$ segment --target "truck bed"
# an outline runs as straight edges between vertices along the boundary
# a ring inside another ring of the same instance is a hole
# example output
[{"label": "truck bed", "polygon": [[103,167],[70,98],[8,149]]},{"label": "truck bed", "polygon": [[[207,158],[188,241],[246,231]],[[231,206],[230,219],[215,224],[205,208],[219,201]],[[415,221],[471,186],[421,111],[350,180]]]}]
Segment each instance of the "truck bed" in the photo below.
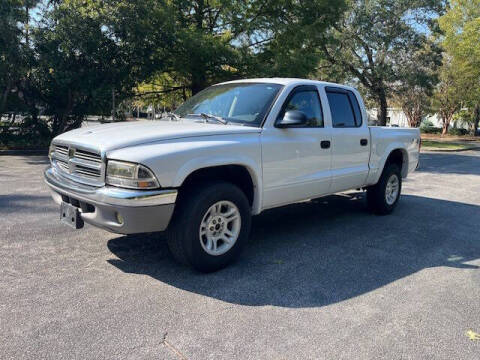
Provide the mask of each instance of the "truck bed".
[{"label": "truck bed", "polygon": [[402,177],[406,178],[408,174],[416,169],[419,159],[420,133],[419,129],[408,128],[369,126],[371,142],[371,153],[369,163],[370,171],[367,183],[372,184],[376,183],[381,174],[381,170],[386,160],[386,155],[390,153],[392,149],[399,148],[404,148],[404,155],[408,166],[404,166],[404,170],[402,173]]}]

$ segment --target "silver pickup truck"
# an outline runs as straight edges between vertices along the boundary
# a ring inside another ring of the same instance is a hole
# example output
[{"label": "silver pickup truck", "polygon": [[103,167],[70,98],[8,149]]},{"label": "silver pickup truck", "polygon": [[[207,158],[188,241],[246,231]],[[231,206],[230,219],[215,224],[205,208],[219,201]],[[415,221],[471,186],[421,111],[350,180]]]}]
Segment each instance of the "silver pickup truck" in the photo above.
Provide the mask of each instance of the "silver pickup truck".
[{"label": "silver pickup truck", "polygon": [[146,232],[166,231],[170,248],[175,258],[201,271],[213,271],[223,267],[236,258],[248,239],[252,215],[260,214],[263,210],[351,189],[364,188],[367,192],[368,206],[377,214],[390,214],[399,200],[403,178],[416,169],[419,157],[420,137],[418,129],[369,127],[364,103],[356,90],[347,86],[310,80],[273,78],[236,81],[211,86],[189,99],[173,113],[159,121],[126,122],[77,129],[53,138],[49,153],[51,165],[45,172],[45,179],[59,208],[61,220],[77,229],[85,222],[116,233],[127,234]]}]

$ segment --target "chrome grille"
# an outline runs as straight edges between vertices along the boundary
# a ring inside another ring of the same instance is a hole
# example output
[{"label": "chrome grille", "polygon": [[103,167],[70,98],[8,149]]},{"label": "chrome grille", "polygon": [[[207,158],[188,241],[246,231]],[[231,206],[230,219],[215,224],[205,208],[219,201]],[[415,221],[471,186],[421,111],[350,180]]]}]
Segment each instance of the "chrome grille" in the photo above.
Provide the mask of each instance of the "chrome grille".
[{"label": "chrome grille", "polygon": [[75,181],[91,185],[100,186],[104,185],[104,163],[100,154],[92,151],[71,146],[56,144],[54,148],[55,150],[52,155],[52,165],[63,175]]},{"label": "chrome grille", "polygon": [[100,169],[92,169],[85,166],[80,165],[76,165],[75,173],[76,173],[90,177],[98,178],[101,174]]},{"label": "chrome grille", "polygon": [[68,157],[68,147],[66,146],[56,145],[55,148],[55,152],[60,155],[66,157]]},{"label": "chrome grille", "polygon": [[102,163],[102,160],[100,155],[88,151],[77,149],[75,152],[75,158],[76,158],[92,162],[97,163]]},{"label": "chrome grille", "polygon": [[56,162],[58,166],[58,167],[67,172],[69,171],[69,169],[68,162],[58,159],[57,158]]}]

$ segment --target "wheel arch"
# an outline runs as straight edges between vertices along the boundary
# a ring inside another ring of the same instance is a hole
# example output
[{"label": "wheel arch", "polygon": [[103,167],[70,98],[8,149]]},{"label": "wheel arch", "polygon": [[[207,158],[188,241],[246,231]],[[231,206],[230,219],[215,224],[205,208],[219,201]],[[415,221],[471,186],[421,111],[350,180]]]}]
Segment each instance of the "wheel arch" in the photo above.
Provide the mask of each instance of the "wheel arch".
[{"label": "wheel arch", "polygon": [[248,200],[254,215],[260,213],[261,195],[261,183],[257,171],[251,164],[247,164],[243,162],[226,162],[212,163],[200,165],[199,164],[187,166],[178,174],[175,180],[175,186],[178,187],[181,195],[183,189],[194,186],[199,183],[214,180],[221,180],[232,183],[240,188],[244,193]]},{"label": "wheel arch", "polygon": [[408,173],[408,152],[403,148],[396,148],[391,151],[386,159],[382,168],[382,172],[388,164],[397,164],[399,167],[401,171],[402,178],[406,177]]},{"label": "wheel arch", "polygon": [[376,184],[379,180],[385,168],[388,164],[395,163],[400,167],[401,173],[402,178],[406,178],[408,174],[409,155],[407,149],[400,144],[396,143],[392,143],[384,152],[383,156],[378,163],[378,166],[371,166],[371,173],[368,181],[368,185],[372,185]]}]

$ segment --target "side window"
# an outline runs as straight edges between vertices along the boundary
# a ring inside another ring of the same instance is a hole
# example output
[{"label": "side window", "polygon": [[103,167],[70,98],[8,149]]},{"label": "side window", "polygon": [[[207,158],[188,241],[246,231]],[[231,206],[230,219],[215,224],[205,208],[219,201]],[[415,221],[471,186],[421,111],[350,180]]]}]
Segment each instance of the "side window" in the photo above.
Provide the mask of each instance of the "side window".
[{"label": "side window", "polygon": [[350,91],[348,91],[349,98],[353,107],[355,116],[356,126],[359,127],[362,125],[362,117],[360,107],[357,100],[356,96]]},{"label": "side window", "polygon": [[324,127],[323,116],[319,97],[318,93],[316,89],[302,88],[298,90],[294,90],[294,93],[289,98],[285,104],[283,109],[281,113],[279,114],[279,118],[283,118],[286,111],[292,110],[296,110],[301,111],[307,116],[308,122],[307,127]]},{"label": "side window", "polygon": [[362,122],[360,108],[354,94],[348,91],[327,89],[326,91],[331,113],[333,127],[339,128],[340,127],[360,127]]}]

